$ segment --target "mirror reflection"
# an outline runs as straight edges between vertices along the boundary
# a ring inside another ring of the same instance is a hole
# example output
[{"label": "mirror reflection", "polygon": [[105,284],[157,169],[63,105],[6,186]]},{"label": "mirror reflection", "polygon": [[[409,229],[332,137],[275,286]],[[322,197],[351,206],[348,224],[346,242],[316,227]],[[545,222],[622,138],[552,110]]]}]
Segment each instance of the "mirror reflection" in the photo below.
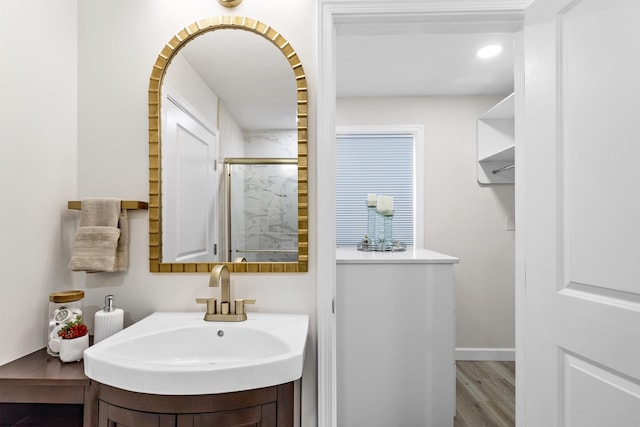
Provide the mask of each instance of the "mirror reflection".
[{"label": "mirror reflection", "polygon": [[226,176],[228,180],[227,203],[229,214],[228,218],[229,253],[232,261],[242,258],[252,262],[295,262],[297,258],[297,159],[239,158],[241,159],[225,159]]},{"label": "mirror reflection", "polygon": [[[298,148],[302,145],[306,152],[306,140],[300,140],[300,78],[282,46],[251,29],[224,26],[192,38],[176,49],[161,81],[160,114],[161,131],[159,137],[160,167],[159,204],[158,271],[168,271],[161,266],[171,264],[170,271],[190,271],[175,265],[194,266],[223,262],[270,263],[265,271],[307,271],[276,264],[306,262],[306,253],[299,253],[300,214]],[[153,271],[153,235],[150,235],[151,266]],[[304,123],[306,127],[306,86],[304,96]],[[243,266],[232,271],[253,271]]]}]

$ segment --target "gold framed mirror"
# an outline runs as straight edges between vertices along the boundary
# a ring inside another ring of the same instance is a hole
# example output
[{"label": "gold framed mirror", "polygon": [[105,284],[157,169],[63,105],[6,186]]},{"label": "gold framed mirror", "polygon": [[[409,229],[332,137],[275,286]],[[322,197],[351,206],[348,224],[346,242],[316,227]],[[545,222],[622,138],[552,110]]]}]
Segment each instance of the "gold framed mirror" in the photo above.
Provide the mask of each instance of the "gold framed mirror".
[{"label": "gold framed mirror", "polygon": [[[308,271],[308,131],[308,100],[306,79],[302,65],[295,51],[284,37],[274,29],[255,19],[237,16],[219,16],[200,20],[186,27],[179,32],[167,43],[154,64],[150,79],[148,94],[149,110],[149,259],[151,272],[173,272],[177,273],[210,272],[216,264],[225,264],[231,272],[279,273]],[[259,36],[277,48],[288,63],[295,81],[296,117],[295,133],[297,137],[297,158],[293,159],[297,166],[297,201],[294,214],[297,218],[297,260],[292,262],[257,261],[231,262],[241,257],[231,256],[220,261],[206,261],[182,262],[177,258],[163,259],[163,233],[168,235],[169,231],[163,229],[163,136],[161,130],[163,126],[163,85],[169,66],[179,52],[191,41],[205,34],[222,30],[235,30]]]}]

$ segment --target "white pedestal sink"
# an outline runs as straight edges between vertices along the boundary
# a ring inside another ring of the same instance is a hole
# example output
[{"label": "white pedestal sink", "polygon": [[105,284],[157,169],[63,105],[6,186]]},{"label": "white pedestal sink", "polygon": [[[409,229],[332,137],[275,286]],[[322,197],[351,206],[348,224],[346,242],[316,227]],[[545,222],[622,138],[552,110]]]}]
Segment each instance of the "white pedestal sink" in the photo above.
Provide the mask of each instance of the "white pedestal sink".
[{"label": "white pedestal sink", "polygon": [[202,313],[196,312],[181,313],[167,312],[157,312],[84,351],[84,372],[89,378],[104,384],[130,391],[145,393],[169,395],[193,395],[239,391],[276,385],[296,380],[301,377],[309,322],[308,315],[248,313],[248,319],[243,322],[204,322]]}]

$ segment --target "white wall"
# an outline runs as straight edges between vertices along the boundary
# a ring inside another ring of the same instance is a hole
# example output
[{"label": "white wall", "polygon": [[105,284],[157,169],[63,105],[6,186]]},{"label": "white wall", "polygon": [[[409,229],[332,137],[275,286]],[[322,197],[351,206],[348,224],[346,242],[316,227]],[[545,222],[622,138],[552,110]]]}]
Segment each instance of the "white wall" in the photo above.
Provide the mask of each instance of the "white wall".
[{"label": "white wall", "polygon": [[0,198],[2,205],[0,212],[0,258],[2,277],[0,284],[0,319],[3,326],[0,330],[0,365],[43,347],[47,330],[48,296],[53,291],[72,288],[71,274],[67,269],[69,248],[67,240],[60,237],[68,234],[74,226],[74,215],[66,209],[66,202],[76,197],[77,101],[77,25],[77,0],[1,0],[0,5],[0,146]]},{"label": "white wall", "polygon": [[184,57],[182,53],[178,53],[172,60],[163,80],[163,95],[172,94],[177,95],[181,98],[180,102],[184,102],[198,117],[197,118],[205,123],[212,129],[216,129],[218,125],[217,121],[218,115],[218,96],[210,89],[191,65]]},{"label": "white wall", "polygon": [[456,324],[457,348],[515,348],[514,269],[514,232],[506,231],[505,218],[514,216],[514,185],[480,186],[476,178],[476,118],[502,98],[494,96],[470,97],[339,98],[337,103],[336,122],[337,126],[423,124],[425,133],[424,206],[424,247],[459,257],[461,262],[454,267],[456,306]]}]

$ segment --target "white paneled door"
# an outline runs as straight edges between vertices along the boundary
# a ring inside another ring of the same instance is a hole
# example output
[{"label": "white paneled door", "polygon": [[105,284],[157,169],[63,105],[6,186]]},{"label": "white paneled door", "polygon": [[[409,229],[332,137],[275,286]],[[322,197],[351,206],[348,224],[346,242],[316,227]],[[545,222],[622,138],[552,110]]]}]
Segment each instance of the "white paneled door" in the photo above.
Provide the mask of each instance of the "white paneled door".
[{"label": "white paneled door", "polygon": [[163,107],[162,171],[163,217],[163,262],[214,262],[219,260],[216,247],[218,236],[215,225],[217,220],[216,215],[218,179],[216,164],[218,135],[199,120],[186,108],[172,99],[166,97]]},{"label": "white paneled door", "polygon": [[525,55],[525,81],[523,161],[517,165],[522,181],[516,186],[522,193],[519,225],[518,248],[524,260],[524,313],[519,314],[521,345],[518,358],[525,390],[518,390],[520,425],[593,427],[612,426],[640,426],[640,0],[537,0],[527,9],[524,35]]}]

